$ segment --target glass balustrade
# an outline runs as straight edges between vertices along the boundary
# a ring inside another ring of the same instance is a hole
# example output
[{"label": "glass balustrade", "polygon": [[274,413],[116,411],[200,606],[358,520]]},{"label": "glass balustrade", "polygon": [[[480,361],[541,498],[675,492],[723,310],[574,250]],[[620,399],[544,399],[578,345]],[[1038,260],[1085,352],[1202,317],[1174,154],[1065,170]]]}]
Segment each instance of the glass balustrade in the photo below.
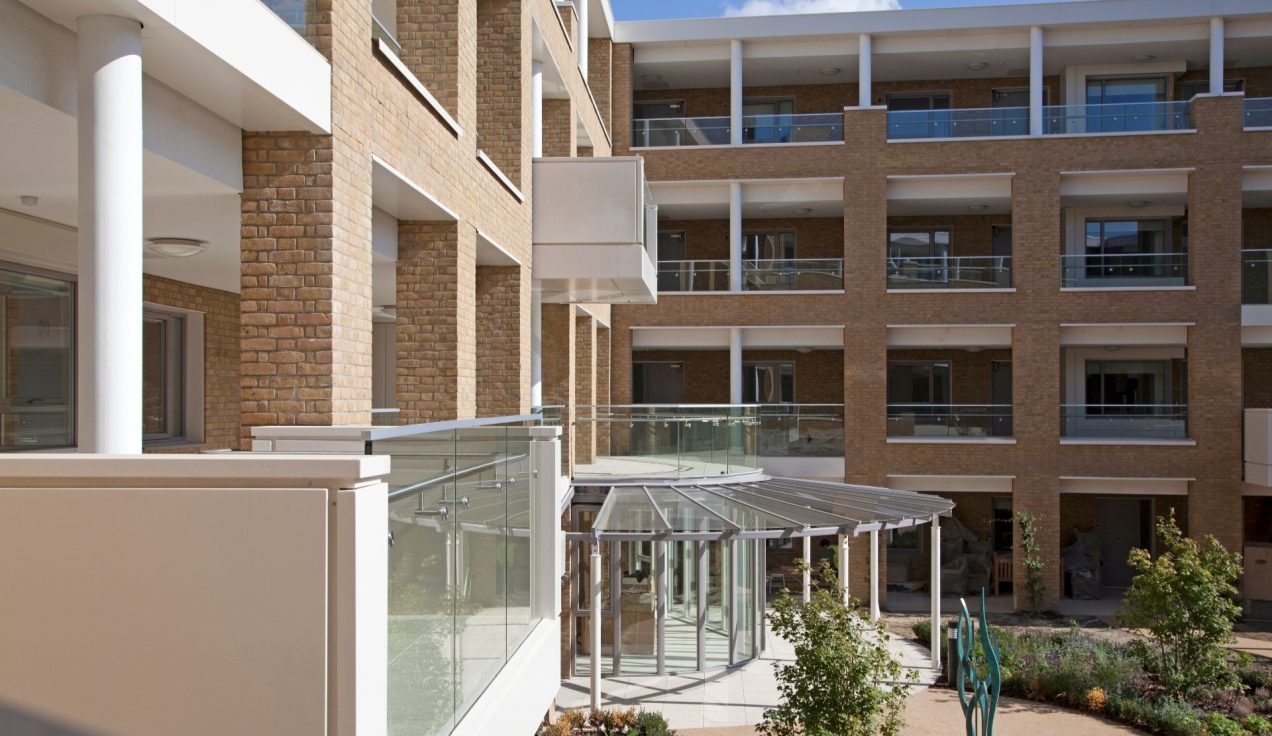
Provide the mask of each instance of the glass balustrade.
[{"label": "glass balustrade", "polygon": [[1068,438],[1093,439],[1183,439],[1188,438],[1187,405],[1181,404],[1068,404],[1061,407],[1061,436]]},{"label": "glass balustrade", "polygon": [[891,140],[965,138],[974,137],[1017,136],[1029,135],[1029,109],[1025,107],[1000,107],[996,108],[919,110],[896,110],[887,112],[887,137]]},{"label": "glass balustrade", "polygon": [[934,257],[889,257],[887,267],[887,287],[893,289],[967,289],[1010,288],[1012,284],[1012,260],[1010,256],[973,256],[955,257],[938,256]]},{"label": "glass balustrade", "polygon": [[729,260],[681,260],[679,261],[659,261],[658,266],[658,292],[712,292],[729,290]]},{"label": "glass balustrade", "polygon": [[844,456],[844,408],[842,404],[769,404],[759,406],[758,455],[762,457],[839,457]]},{"label": "glass balustrade", "polygon": [[529,439],[529,421],[519,418],[511,424],[491,424],[492,420],[476,420],[458,428],[427,432],[428,425],[376,429],[368,443],[368,453],[393,457],[389,484],[389,680],[389,734],[449,734],[516,650],[531,628],[531,566],[530,502],[536,482]]},{"label": "glass balustrade", "polygon": [[1062,134],[1088,134],[1134,132],[1146,132],[1193,129],[1190,114],[1190,103],[1184,101],[1060,105],[1044,106],[1044,133],[1049,135]]},{"label": "glass balustrade", "polygon": [[1272,304],[1272,249],[1247,249],[1242,251],[1242,303],[1250,305],[1261,305]]},{"label": "glass balustrade", "polygon": [[887,437],[906,438],[974,438],[1011,437],[1013,433],[1012,422],[1012,406],[1008,404],[975,404],[963,405],[941,404],[889,404],[887,408]]},{"label": "glass balustrade", "polygon": [[1187,253],[1117,253],[1111,254],[1061,255],[1062,287],[1168,286],[1182,286],[1187,284]]},{"label": "glass balustrade", "polygon": [[658,118],[633,120],[633,147],[661,147],[726,145],[730,143],[730,117],[700,117],[698,118]]},{"label": "glass balustrade", "polygon": [[843,259],[766,259],[743,261],[743,288],[747,291],[780,291],[843,290]]},{"label": "glass balustrade", "polygon": [[802,143],[839,142],[843,141],[843,113],[838,113],[817,114],[784,114],[749,116],[743,117],[743,131],[742,142],[746,144],[777,143]]},{"label": "glass balustrade", "polygon": [[1272,127],[1272,96],[1263,98],[1248,98],[1244,100],[1244,128],[1259,128]]},{"label": "glass balustrade", "polygon": [[594,462],[576,462],[575,476],[613,475],[643,477],[675,478],[752,472],[757,469],[757,435],[760,423],[758,407],[751,405],[598,405],[576,407],[572,430],[577,445],[579,434],[594,438],[594,457],[578,458]]}]

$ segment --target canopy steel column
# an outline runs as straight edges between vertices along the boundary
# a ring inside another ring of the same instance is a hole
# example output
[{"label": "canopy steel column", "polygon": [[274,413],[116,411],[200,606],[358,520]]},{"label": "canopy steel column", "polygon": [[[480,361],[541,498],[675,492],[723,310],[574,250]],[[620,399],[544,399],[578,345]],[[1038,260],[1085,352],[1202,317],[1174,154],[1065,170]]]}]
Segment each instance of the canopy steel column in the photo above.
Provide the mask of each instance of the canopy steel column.
[{"label": "canopy steel column", "polygon": [[849,548],[850,536],[841,533],[838,540],[839,544],[838,576],[845,606],[849,605],[851,601],[849,589]]},{"label": "canopy steel column", "polygon": [[[761,598],[760,609],[762,615],[766,615],[767,609],[768,588],[767,587],[767,543],[758,544],[758,553],[760,557],[759,568],[761,582],[764,584],[762,588],[763,594]],[[759,627],[761,650],[767,649],[767,627],[762,618]]]},{"label": "canopy steel column", "polygon": [[811,600],[811,537],[803,536],[803,556],[802,585],[802,599],[803,603],[808,604]]},{"label": "canopy steel column", "polygon": [[753,602],[752,636],[753,648],[752,657],[758,657],[763,650],[762,632],[764,625],[764,616],[766,611],[767,589],[767,577],[764,564],[764,549],[766,545],[765,540],[757,540],[754,544],[753,556],[754,570],[755,596]]},{"label": "canopy steel column", "polygon": [[865,108],[872,106],[872,37],[868,34],[860,34],[859,39],[859,107]]},{"label": "canopy steel column", "polygon": [[667,573],[667,547],[670,543],[665,540],[658,540],[654,542],[655,548],[655,568],[656,572],[655,589],[656,645],[656,671],[658,675],[666,675],[666,641],[665,637],[666,623],[668,586],[670,582]]},{"label": "canopy steel column", "polygon": [[878,621],[880,617],[879,586],[879,538],[878,531],[871,531],[869,536],[870,542],[869,565],[870,591],[870,617],[872,622]]},{"label": "canopy steel column", "polygon": [[590,561],[591,571],[591,586],[590,647],[590,705],[593,710],[601,708],[601,624],[602,606],[600,541],[594,538],[590,543],[591,557]]},{"label": "canopy steel column", "polygon": [[729,569],[727,579],[727,589],[729,593],[728,632],[728,647],[729,665],[737,665],[737,647],[739,603],[741,596],[741,588],[739,574],[739,540],[733,539],[725,542],[727,559],[729,563]]},{"label": "canopy steel column", "polygon": [[737,145],[742,145],[743,101],[743,65],[742,44],[740,40],[735,39],[730,41],[730,144]]},{"label": "canopy steel column", "polygon": [[1221,95],[1224,90],[1224,48],[1225,40],[1224,19],[1220,17],[1210,19],[1209,78],[1209,93],[1213,95]]},{"label": "canopy steel column", "polygon": [[680,541],[681,549],[682,573],[681,578],[682,614],[685,619],[690,619],[692,586],[691,581],[694,568],[691,562],[693,558],[694,542],[688,541]]},{"label": "canopy steel column", "polygon": [[709,542],[698,541],[694,543],[696,547],[697,561],[697,600],[698,604],[696,624],[697,669],[701,671],[706,669],[706,649],[705,632],[707,619],[708,593],[706,582],[709,576],[709,565],[708,558]]},{"label": "canopy steel column", "polygon": [[78,451],[87,453],[140,454],[142,450],[143,298],[143,117],[141,23],[129,18],[104,15],[80,16],[77,21],[78,82],[78,284],[77,307],[76,430]]},{"label": "canopy steel column", "polygon": [[1043,74],[1043,48],[1044,38],[1042,26],[1033,26],[1030,30],[1030,66],[1029,106],[1030,136],[1040,136],[1043,132],[1043,103],[1044,97]]},{"label": "canopy steel column", "polygon": [[612,675],[617,676],[621,674],[621,580],[622,575],[620,563],[621,543],[617,542],[609,542],[610,548],[609,571],[612,645]]},{"label": "canopy steel column", "polygon": [[933,515],[931,519],[931,550],[930,571],[931,609],[931,640],[928,644],[931,648],[931,664],[933,669],[939,671],[941,666],[941,654],[939,645],[941,629],[940,624],[941,606],[940,549],[940,528],[939,515]]}]

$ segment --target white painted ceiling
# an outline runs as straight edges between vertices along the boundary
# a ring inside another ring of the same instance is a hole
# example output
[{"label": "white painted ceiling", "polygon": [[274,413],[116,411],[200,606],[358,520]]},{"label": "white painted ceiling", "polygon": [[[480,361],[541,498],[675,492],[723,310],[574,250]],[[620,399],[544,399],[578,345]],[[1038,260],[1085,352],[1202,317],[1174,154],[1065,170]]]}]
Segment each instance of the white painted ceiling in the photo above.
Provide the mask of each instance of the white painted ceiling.
[{"label": "white painted ceiling", "polygon": [[[186,259],[146,258],[145,272],[233,292],[239,291],[240,197],[229,187],[148,151],[144,155],[144,236],[191,238],[208,242],[205,253]],[[0,208],[73,227],[78,223],[76,119],[8,89],[0,88]],[[25,228],[19,239],[8,229],[0,229],[0,255],[29,262],[43,260],[46,266],[75,270],[75,234],[54,228]],[[39,199],[38,205],[30,208],[19,203],[21,195],[36,195]]]}]

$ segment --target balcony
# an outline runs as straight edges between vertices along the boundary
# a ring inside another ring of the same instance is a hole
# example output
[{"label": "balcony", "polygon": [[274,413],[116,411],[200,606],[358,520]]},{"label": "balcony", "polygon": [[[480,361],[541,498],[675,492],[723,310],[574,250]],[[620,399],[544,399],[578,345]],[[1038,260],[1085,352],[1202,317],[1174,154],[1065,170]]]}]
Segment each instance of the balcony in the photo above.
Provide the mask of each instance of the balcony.
[{"label": "balcony", "polygon": [[934,289],[1005,289],[1012,287],[1011,256],[976,256],[958,257],[938,256],[934,257],[897,257],[888,259],[887,288],[915,290]]},{"label": "balcony", "polygon": [[[743,260],[743,291],[839,291],[843,289],[843,259],[777,259],[773,260]],[[729,260],[710,260],[664,261],[659,263],[658,284],[660,292],[726,292],[730,290],[729,275]]]},{"label": "balcony", "polygon": [[1011,404],[952,405],[948,404],[916,404],[889,404],[887,408],[887,437],[892,438],[951,439],[1010,438],[1013,433]]},{"label": "balcony", "polygon": [[595,433],[595,462],[575,464],[574,478],[598,481],[616,477],[639,477],[671,479],[726,475],[743,475],[757,471],[757,439],[760,423],[757,406],[703,405],[598,405],[577,407],[572,431],[577,441],[580,435]]},{"label": "balcony", "polygon": [[657,209],[646,185],[642,158],[636,157],[607,158],[539,158],[533,162],[533,210],[534,280],[542,291],[544,303],[654,303],[657,297]]},{"label": "balcony", "polygon": [[1082,254],[1061,256],[1061,270],[1062,288],[1109,288],[1183,286],[1188,283],[1187,253],[1119,253],[1115,254]]},{"label": "balcony", "polygon": [[973,138],[1003,136],[1023,136],[1029,134],[1029,109],[1025,107],[1003,107],[996,108],[917,110],[891,111],[887,112],[888,140],[944,139],[955,138]]},{"label": "balcony", "polygon": [[1067,404],[1061,406],[1061,435],[1065,438],[1098,440],[1188,440],[1188,408],[1186,404]]},{"label": "balcony", "polygon": [[1053,105],[1043,107],[1045,135],[1082,134],[1134,133],[1191,130],[1190,101],[1148,102],[1097,104]]},{"label": "balcony", "polygon": [[1272,97],[1265,98],[1249,98],[1244,100],[1244,127],[1248,129],[1257,128],[1272,128]]},{"label": "balcony", "polygon": [[1272,304],[1272,249],[1244,249],[1242,253],[1242,305],[1267,305]]},{"label": "balcony", "polygon": [[[742,117],[742,144],[834,143],[843,141],[843,115],[839,113],[816,113],[812,114],[785,114],[748,116]],[[657,147],[714,146],[731,144],[732,123],[729,117],[692,117],[634,119],[632,146],[636,148]]]}]

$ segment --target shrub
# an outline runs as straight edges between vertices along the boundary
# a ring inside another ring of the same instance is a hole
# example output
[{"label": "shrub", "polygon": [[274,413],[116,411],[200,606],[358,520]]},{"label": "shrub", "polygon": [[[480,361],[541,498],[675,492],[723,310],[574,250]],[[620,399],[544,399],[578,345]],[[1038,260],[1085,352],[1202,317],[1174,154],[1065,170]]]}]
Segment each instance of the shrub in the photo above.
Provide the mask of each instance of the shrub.
[{"label": "shrub", "polygon": [[834,569],[825,559],[817,569],[818,584],[809,603],[802,605],[782,590],[778,593],[768,617],[775,634],[794,645],[795,659],[792,664],[774,663],[782,703],[766,711],[758,730],[768,736],[897,736],[908,690],[906,682],[916,680],[914,672],[905,672],[888,650],[889,635],[883,622],[871,623],[859,613],[855,602],[847,606]]},{"label": "shrub", "polygon": [[1246,730],[1254,736],[1272,736],[1272,722],[1258,715],[1250,715],[1244,719],[1243,724]]},{"label": "shrub", "polygon": [[1205,733],[1209,736],[1246,736],[1246,729],[1238,722],[1218,713],[1212,713],[1207,717]]},{"label": "shrub", "polygon": [[911,629],[914,636],[915,640],[926,645],[931,645],[931,625],[930,621],[923,620],[912,625]]},{"label": "shrub", "polygon": [[1107,704],[1107,697],[1103,689],[1096,687],[1087,691],[1085,700],[1087,709],[1096,712],[1102,712],[1105,708]]},{"label": "shrub", "polygon": [[1237,596],[1236,582],[1240,571],[1240,555],[1227,552],[1214,537],[1207,537],[1203,545],[1184,536],[1176,524],[1172,510],[1171,516],[1157,519],[1157,537],[1160,553],[1154,560],[1146,550],[1133,549],[1128,561],[1136,573],[1125,599],[1125,611],[1120,620],[1123,626],[1147,629],[1156,647],[1152,662],[1164,685],[1175,695],[1188,695],[1204,689],[1235,686],[1235,679],[1227,664],[1228,652],[1220,645],[1233,641],[1233,624],[1240,612],[1233,599]]},{"label": "shrub", "polygon": [[665,719],[659,712],[647,711],[641,710],[636,719],[638,729],[640,736],[675,736],[675,732],[670,729]]},{"label": "shrub", "polygon": [[1170,736],[1200,736],[1203,732],[1202,718],[1203,712],[1184,701],[1168,698],[1151,705],[1146,710],[1146,724],[1149,728]]},{"label": "shrub", "polygon": [[1016,518],[1020,533],[1019,547],[1022,553],[1025,572],[1025,591],[1030,614],[1037,614],[1042,610],[1045,593],[1045,581],[1042,573],[1044,565],[1039,553],[1037,538],[1037,516],[1018,512]]}]

